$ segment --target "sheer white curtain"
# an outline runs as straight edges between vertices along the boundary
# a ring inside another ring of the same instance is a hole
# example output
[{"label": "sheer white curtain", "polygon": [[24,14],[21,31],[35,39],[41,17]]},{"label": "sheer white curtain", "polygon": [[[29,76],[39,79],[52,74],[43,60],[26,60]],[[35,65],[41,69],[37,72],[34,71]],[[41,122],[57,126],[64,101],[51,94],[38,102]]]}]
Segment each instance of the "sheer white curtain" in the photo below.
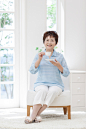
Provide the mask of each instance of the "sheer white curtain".
[{"label": "sheer white curtain", "polygon": [[65,58],[65,48],[66,44],[65,37],[65,5],[66,1],[62,0],[57,0],[57,31],[59,35],[58,48],[59,53],[62,49],[63,50],[62,54],[63,54]]},{"label": "sheer white curtain", "polygon": [[[43,45],[43,34],[46,30],[47,32],[47,1],[45,0],[39,1],[41,0],[27,0],[27,69],[29,70],[30,67],[33,60],[35,56],[38,51],[35,50],[37,46],[38,47],[41,48]],[[32,81],[33,79],[31,78],[35,77],[35,75],[31,75],[30,72],[26,72],[28,73],[28,89],[32,89],[33,85],[32,87]]]},{"label": "sheer white curtain", "polygon": [[27,49],[26,36],[26,1],[24,0],[20,0],[20,107],[26,107],[26,101],[27,87],[27,63],[25,62],[27,62],[26,47]]},{"label": "sheer white curtain", "polygon": [[37,46],[40,47],[41,47],[43,43],[42,36],[43,38],[43,34],[47,29],[46,23],[47,17],[47,9],[46,0],[41,1],[39,0],[35,1],[37,0],[20,0],[20,8],[21,6],[20,12],[21,10],[20,19],[20,50],[20,107],[26,107],[27,105],[27,92],[30,86],[31,78],[31,76],[30,75],[28,80],[28,71],[32,62],[32,61],[34,57],[37,52],[35,49]]}]

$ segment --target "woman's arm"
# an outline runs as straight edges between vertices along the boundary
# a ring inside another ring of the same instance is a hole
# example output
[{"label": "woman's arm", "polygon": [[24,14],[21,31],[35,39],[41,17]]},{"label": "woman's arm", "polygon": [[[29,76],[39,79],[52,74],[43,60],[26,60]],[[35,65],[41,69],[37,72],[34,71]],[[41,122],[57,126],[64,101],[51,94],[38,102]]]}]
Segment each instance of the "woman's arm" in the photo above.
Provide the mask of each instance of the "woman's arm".
[{"label": "woman's arm", "polygon": [[[63,68],[63,72],[60,73],[65,77],[67,77],[70,73],[70,72],[65,59],[63,55],[62,56],[62,60],[61,65]],[[61,67],[60,66],[60,68],[61,68]]]},{"label": "woman's arm", "polygon": [[58,66],[57,66],[61,73],[63,73],[63,68],[61,64],[59,62]]},{"label": "woman's arm", "polygon": [[38,55],[37,53],[33,61],[29,70],[32,74],[34,74],[38,72],[39,65],[43,57],[44,54],[45,56],[45,53],[44,52],[40,52]]},{"label": "woman's arm", "polygon": [[38,55],[37,53],[31,65],[29,70],[30,72],[30,73],[34,74],[38,72],[38,69],[39,67],[36,68],[35,65],[35,61],[36,63],[38,59]]},{"label": "woman's arm", "polygon": [[45,56],[45,52],[40,52],[38,55],[39,57],[35,64],[35,68],[37,68],[39,65],[43,57],[44,54]]},{"label": "woman's arm", "polygon": [[62,74],[63,72],[63,68],[61,64],[55,59],[56,62],[52,61],[50,61],[54,66],[58,67],[58,68]]},{"label": "woman's arm", "polygon": [[37,68],[39,65],[41,61],[42,60],[38,59],[35,64],[35,68]]},{"label": "woman's arm", "polygon": [[63,76],[67,77],[70,73],[70,71],[69,70],[66,62],[65,59],[61,53],[61,57],[60,58],[62,59],[61,64],[55,59],[56,62],[52,61],[50,61],[54,66],[58,67],[58,68]]}]

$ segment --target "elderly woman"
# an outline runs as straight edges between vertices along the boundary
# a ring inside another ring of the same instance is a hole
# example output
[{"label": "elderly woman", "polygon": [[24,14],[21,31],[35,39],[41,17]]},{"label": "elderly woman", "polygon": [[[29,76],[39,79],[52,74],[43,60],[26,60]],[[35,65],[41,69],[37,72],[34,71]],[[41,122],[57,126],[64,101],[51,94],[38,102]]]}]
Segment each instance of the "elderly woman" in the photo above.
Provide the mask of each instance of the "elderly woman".
[{"label": "elderly woman", "polygon": [[[34,84],[34,91],[36,91],[36,93],[33,104],[33,110],[31,116],[25,118],[25,123],[40,122],[41,122],[42,118],[40,116],[41,113],[52,103],[55,98],[61,94],[64,90],[64,85],[61,78],[61,74],[65,77],[67,77],[70,73],[67,64],[63,55],[63,54],[60,53],[55,51],[54,48],[57,45],[58,41],[58,36],[57,32],[53,31],[48,31],[44,33],[43,37],[43,41],[45,48],[45,50],[36,55],[29,70],[32,74],[34,74],[38,72],[38,76],[36,82]],[[48,56],[47,57],[46,52],[51,52],[50,56]],[[52,60],[47,60],[45,59],[54,59]]]}]

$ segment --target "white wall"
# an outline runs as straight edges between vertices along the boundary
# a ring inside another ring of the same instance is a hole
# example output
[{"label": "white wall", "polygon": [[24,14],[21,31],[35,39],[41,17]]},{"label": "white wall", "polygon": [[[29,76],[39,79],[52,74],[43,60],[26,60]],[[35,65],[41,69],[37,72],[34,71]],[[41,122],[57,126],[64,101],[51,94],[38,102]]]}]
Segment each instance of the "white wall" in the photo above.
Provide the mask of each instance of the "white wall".
[{"label": "white wall", "polygon": [[66,4],[65,17],[66,15],[65,20],[65,25],[66,25],[65,27],[66,31],[65,29],[66,34],[64,35],[66,35],[65,39],[66,37],[66,45],[65,50],[66,50],[65,52],[66,58],[68,65],[69,66],[71,70],[86,70],[86,0],[65,0],[66,3],[65,6]]},{"label": "white wall", "polygon": [[35,1],[37,0],[27,0],[27,9],[26,7],[27,11],[27,20],[26,18],[27,26],[27,31],[26,29],[27,33],[27,58],[28,70],[29,68],[29,67],[31,64],[34,57],[37,52],[36,50],[35,52],[35,48],[38,46],[40,46],[40,48],[43,44],[43,40],[42,39],[43,35],[42,35],[46,30],[47,26],[46,25],[46,16],[47,12],[46,8],[47,10],[46,6],[47,8],[46,4],[46,0],[41,1],[39,0]]},{"label": "white wall", "polygon": [[[47,29],[46,23],[47,11],[47,2],[46,0],[40,1],[42,0],[27,0],[26,9],[27,14],[26,19],[27,29],[26,27],[27,35],[26,34],[27,39],[26,37],[27,43],[27,74],[28,76],[28,71],[30,67],[35,55],[38,51],[34,50],[37,48],[35,47],[39,47],[43,46],[43,34]],[[30,85],[30,83],[31,77],[29,74],[28,89]]]}]

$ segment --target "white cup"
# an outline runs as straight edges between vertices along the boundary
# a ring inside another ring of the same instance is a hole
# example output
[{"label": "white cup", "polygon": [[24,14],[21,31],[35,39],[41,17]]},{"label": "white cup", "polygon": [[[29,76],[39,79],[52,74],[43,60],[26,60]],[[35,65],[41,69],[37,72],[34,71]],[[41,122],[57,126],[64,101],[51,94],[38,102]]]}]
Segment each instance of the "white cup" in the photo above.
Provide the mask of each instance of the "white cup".
[{"label": "white cup", "polygon": [[47,56],[50,56],[51,54],[51,52],[45,52],[46,57]]}]

